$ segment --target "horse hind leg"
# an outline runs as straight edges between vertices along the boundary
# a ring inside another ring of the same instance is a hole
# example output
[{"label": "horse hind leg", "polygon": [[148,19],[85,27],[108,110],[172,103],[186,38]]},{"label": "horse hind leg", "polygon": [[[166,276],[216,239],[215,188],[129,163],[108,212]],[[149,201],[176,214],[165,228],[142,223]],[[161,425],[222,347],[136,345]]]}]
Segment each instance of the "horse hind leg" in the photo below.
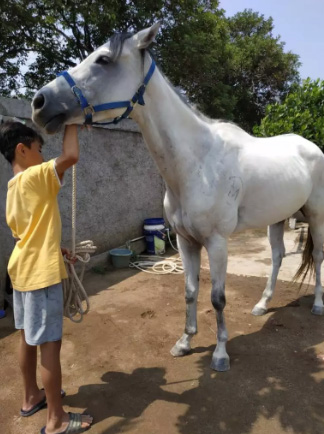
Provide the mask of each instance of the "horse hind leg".
[{"label": "horse hind leg", "polygon": [[314,293],[315,297],[314,303],[311,312],[316,315],[324,315],[323,292],[323,288],[321,282],[321,267],[324,257],[323,253],[324,233],[324,223],[319,228],[315,228],[313,231],[311,230],[314,245],[312,254],[314,263],[315,272],[316,280]]},{"label": "horse hind leg", "polygon": [[201,250],[202,247],[194,242],[191,243],[182,237],[178,235],[177,240],[179,249],[183,264],[185,275],[185,289],[186,311],[186,317],[185,330],[181,338],[176,343],[170,352],[175,357],[183,356],[190,352],[191,348],[191,339],[197,332],[197,303],[199,288],[199,276],[200,272]]},{"label": "horse hind leg", "polygon": [[272,253],[272,269],[267,282],[266,287],[263,292],[262,296],[260,300],[254,307],[251,313],[256,316],[264,315],[267,311],[267,306],[270,300],[272,299],[279,271],[281,266],[282,260],[285,255],[285,248],[283,239],[284,235],[284,221],[275,224],[268,227],[268,237],[270,242]]},{"label": "horse hind leg", "polygon": [[309,270],[313,271],[315,275],[315,287],[314,291],[315,297],[314,303],[311,312],[316,315],[324,315],[323,292],[323,288],[321,282],[321,267],[324,257],[323,251],[324,235],[324,214],[320,220],[318,214],[315,218],[309,217],[309,226],[308,235],[301,265],[295,276],[295,279],[302,276],[302,282],[303,282]]}]

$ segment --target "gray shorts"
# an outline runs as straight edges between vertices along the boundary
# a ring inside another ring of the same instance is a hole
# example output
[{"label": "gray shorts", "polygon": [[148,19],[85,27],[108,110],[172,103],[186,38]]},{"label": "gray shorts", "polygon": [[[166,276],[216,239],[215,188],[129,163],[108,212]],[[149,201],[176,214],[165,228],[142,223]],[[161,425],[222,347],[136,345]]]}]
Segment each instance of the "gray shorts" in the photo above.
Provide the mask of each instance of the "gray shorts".
[{"label": "gray shorts", "polygon": [[40,345],[47,342],[51,342],[61,340],[62,336],[63,318],[63,293],[62,284],[59,283],[43,289],[24,292],[14,290],[13,298],[15,325],[16,329],[24,329],[26,343],[29,345]]}]

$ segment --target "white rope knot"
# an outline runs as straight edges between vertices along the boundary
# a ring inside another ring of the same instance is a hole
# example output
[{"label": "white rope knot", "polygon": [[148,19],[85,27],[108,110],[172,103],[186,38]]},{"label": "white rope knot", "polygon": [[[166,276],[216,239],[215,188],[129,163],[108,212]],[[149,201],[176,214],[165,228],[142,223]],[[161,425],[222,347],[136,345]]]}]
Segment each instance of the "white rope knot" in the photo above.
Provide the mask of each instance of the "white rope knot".
[{"label": "white rope knot", "polygon": [[[68,258],[64,257],[68,276],[68,279],[63,280],[64,306],[64,315],[74,322],[78,323],[82,321],[84,315],[89,311],[90,305],[88,296],[82,283],[85,270],[85,266],[90,260],[90,254],[93,254],[96,250],[93,241],[89,240],[80,243],[75,246],[75,255],[72,254],[72,258]],[[82,264],[79,277],[75,269],[75,257]]]},{"label": "white rope knot", "polygon": [[[83,241],[75,245],[76,229],[76,166],[73,166],[72,175],[72,254],[70,258],[64,257],[68,276],[68,279],[63,280],[64,308],[64,315],[74,322],[78,323],[82,321],[83,317],[89,310],[90,306],[89,299],[82,283],[86,265],[90,260],[91,254],[95,253],[97,248],[91,240]],[[75,258],[82,264],[80,274],[79,277],[75,269]]]}]

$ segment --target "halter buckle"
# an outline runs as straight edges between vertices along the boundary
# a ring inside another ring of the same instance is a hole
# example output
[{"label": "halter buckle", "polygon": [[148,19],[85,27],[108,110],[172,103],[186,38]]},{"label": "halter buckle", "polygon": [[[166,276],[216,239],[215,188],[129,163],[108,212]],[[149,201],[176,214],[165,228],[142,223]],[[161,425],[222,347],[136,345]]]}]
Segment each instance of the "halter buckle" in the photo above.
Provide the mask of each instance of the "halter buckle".
[{"label": "halter buckle", "polygon": [[86,116],[92,115],[91,116],[95,114],[95,111],[92,105],[89,104],[88,106],[83,109],[84,112]]},{"label": "halter buckle", "polygon": [[85,116],[85,120],[84,125],[92,125],[93,121],[93,116],[95,113],[95,111],[92,105],[89,104],[88,106],[83,109],[84,114]]}]

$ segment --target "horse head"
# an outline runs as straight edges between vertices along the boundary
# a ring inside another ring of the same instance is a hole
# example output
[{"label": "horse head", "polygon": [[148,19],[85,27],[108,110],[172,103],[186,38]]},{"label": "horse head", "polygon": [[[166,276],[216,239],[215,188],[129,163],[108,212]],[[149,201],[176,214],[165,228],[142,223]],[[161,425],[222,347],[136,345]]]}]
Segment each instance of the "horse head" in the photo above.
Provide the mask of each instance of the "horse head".
[{"label": "horse head", "polygon": [[145,64],[145,49],[153,42],[161,24],[156,22],[154,25],[135,34],[114,34],[107,43],[97,49],[78,65],[67,72],[62,73],[55,79],[40,89],[36,94],[32,102],[32,120],[48,134],[56,133],[62,125],[75,123],[79,124],[96,122],[109,119],[122,117],[127,110],[125,117],[129,114],[136,102],[144,104],[143,95],[146,85],[154,69],[149,70],[150,66]]}]

